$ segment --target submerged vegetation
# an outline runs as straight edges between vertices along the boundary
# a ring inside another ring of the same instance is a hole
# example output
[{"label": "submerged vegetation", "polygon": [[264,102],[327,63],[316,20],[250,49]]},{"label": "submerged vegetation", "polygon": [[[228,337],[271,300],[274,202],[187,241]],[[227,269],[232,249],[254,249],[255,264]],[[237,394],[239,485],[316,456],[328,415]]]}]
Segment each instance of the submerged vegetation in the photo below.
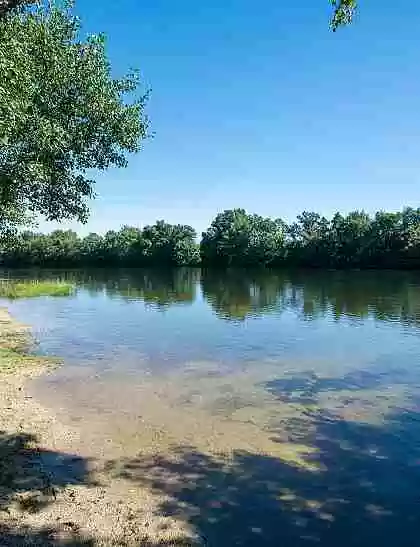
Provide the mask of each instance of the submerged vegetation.
[{"label": "submerged vegetation", "polygon": [[194,266],[215,267],[263,267],[374,268],[416,269],[420,267],[420,209],[407,208],[400,212],[391,213],[380,211],[371,216],[361,210],[344,215],[337,213],[330,219],[314,212],[304,212],[292,223],[288,224],[281,219],[272,219],[249,213],[242,209],[227,210],[217,215],[198,243],[196,231],[190,226],[159,221],[142,229],[126,226],[117,231],[111,230],[103,235],[92,233],[82,238],[72,231],[57,230],[49,234],[43,234],[25,231],[4,241],[0,249],[2,265],[9,267],[45,266],[50,267],[95,267],[99,266],[120,267],[150,267]]},{"label": "submerged vegetation", "polygon": [[2,281],[0,284],[0,297],[12,299],[19,298],[27,298],[45,296],[68,296],[73,293],[74,287],[72,284],[58,281],[24,281],[20,282],[16,281]]}]

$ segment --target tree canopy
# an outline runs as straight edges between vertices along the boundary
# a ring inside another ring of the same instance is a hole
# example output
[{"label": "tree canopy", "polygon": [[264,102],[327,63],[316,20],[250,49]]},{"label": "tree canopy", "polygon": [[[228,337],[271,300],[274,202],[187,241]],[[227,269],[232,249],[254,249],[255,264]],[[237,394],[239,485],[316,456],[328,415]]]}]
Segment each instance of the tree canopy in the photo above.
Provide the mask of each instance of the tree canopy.
[{"label": "tree canopy", "polygon": [[250,265],[261,263],[266,264],[272,262],[283,246],[285,225],[281,220],[274,220],[254,214],[248,214],[244,209],[234,209],[218,214],[207,231],[203,235],[201,245],[201,254],[204,264],[230,266],[235,264]]},{"label": "tree canopy", "polygon": [[217,215],[198,243],[196,233],[191,226],[159,221],[142,229],[126,226],[117,231],[111,230],[102,235],[92,233],[82,238],[72,231],[57,230],[47,235],[24,231],[0,245],[1,262],[7,266],[49,266],[53,267],[100,266],[151,266],[163,268],[182,266],[203,266],[207,268],[311,267],[316,268],[420,268],[420,209],[407,208],[400,212],[392,213],[381,211],[372,216],[362,211],[355,211],[345,215],[337,213],[330,219],[315,212],[306,211],[299,215],[294,223],[287,224],[280,219],[272,219],[249,213],[242,209],[227,210]]},{"label": "tree canopy", "polygon": [[42,215],[49,220],[72,218],[83,221],[87,218],[87,200],[94,195],[94,182],[89,175],[92,171],[125,166],[128,154],[138,151],[147,133],[147,121],[144,114],[145,94],[139,92],[139,78],[136,72],[119,79],[113,78],[106,52],[106,44],[103,34],[82,39],[80,22],[72,13],[70,8],[38,4],[30,8],[16,7],[17,2],[4,2],[0,4],[0,68],[2,76],[0,84],[0,214],[11,209]]}]

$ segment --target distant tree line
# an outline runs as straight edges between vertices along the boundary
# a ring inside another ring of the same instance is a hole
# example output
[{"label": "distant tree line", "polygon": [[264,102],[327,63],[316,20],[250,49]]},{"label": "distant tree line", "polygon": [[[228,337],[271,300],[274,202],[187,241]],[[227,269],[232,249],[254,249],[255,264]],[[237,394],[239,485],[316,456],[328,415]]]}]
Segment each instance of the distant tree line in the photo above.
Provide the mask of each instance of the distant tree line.
[{"label": "distant tree line", "polygon": [[175,225],[160,221],[142,229],[126,226],[117,231],[112,230],[103,235],[92,233],[82,238],[72,231],[57,230],[47,235],[25,231],[3,242],[1,248],[1,261],[4,266],[13,267],[41,266],[46,267],[95,267],[99,266],[116,267],[163,267],[196,266],[230,268],[235,267],[264,267],[363,268],[420,268],[420,209],[407,208],[399,213],[377,212],[373,217],[360,210],[344,215],[337,213],[330,219],[313,212],[304,212],[290,225],[279,219],[272,219],[249,213],[242,209],[227,210],[217,215],[198,243],[196,231],[189,225]]}]

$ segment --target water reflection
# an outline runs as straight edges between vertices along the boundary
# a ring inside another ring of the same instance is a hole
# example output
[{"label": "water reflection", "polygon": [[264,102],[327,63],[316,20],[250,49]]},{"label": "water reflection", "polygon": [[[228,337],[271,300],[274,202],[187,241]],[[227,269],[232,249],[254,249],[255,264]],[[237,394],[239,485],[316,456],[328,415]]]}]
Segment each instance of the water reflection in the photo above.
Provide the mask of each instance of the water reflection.
[{"label": "water reflection", "polygon": [[223,272],[194,269],[160,270],[103,270],[47,271],[24,271],[11,273],[14,277],[58,279],[73,282],[87,290],[91,296],[103,294],[128,300],[140,300],[157,308],[168,308],[177,304],[193,304],[201,295],[219,318],[230,321],[243,321],[250,317],[261,316],[273,312],[280,313],[286,309],[291,309],[307,320],[330,316],[335,319],[350,318],[364,319],[370,317],[383,321],[399,321],[407,325],[418,325],[420,321],[420,286],[417,274],[408,272],[322,272],[318,271],[300,272],[276,272],[262,271],[256,272],[234,271]]},{"label": "water reflection", "polygon": [[203,271],[200,281],[203,294],[217,316],[223,319],[244,321],[247,317],[263,315],[275,309],[280,310],[286,303],[286,293],[290,284],[284,275],[261,272],[250,274],[243,271],[228,271],[223,274],[219,272]]},{"label": "water reflection", "polygon": [[[173,271],[165,271],[161,270],[150,272],[146,271],[122,272],[120,277],[105,272],[99,277],[97,272],[90,275],[87,281],[83,276],[81,281],[84,286],[88,288],[91,294],[102,290],[110,297],[120,297],[127,300],[141,300],[150,305],[163,309],[175,304],[190,304],[194,302],[196,297],[196,291],[199,278],[199,270],[178,269]],[[75,283],[81,283],[77,275]]]},{"label": "water reflection", "polygon": [[393,321],[398,320],[407,324],[418,324],[420,317],[420,287],[415,275],[396,272],[320,272],[280,273],[263,272],[253,275],[249,275],[243,272],[234,272],[226,274],[204,273],[201,277],[202,290],[207,300],[218,316],[227,319],[243,320],[250,316],[261,315],[274,310],[279,312],[286,308],[292,309],[308,319],[313,319],[330,315],[336,319],[347,318],[366,318],[371,316],[378,320]]},{"label": "water reflection", "polygon": [[379,320],[392,321],[399,320],[407,324],[418,323],[420,316],[420,291],[417,275],[398,272],[338,272],[324,273],[316,272],[311,275],[295,275],[292,282],[297,289],[298,296],[294,303],[307,317],[312,318],[330,313],[337,319],[345,317],[365,318],[371,316]]},{"label": "water reflection", "polygon": [[420,481],[420,404],[420,348],[416,330],[400,327],[420,325],[420,284],[414,273],[390,272],[217,272],[188,269],[164,271],[132,270],[13,272],[15,276],[60,279],[77,283],[77,294],[67,299],[43,299],[13,303],[13,311],[31,324],[45,326],[45,331],[38,331],[42,351],[63,356],[68,364],[32,387],[37,397],[56,410],[58,418],[76,423],[92,446],[106,447],[109,472],[151,492],[160,500],[156,514],[186,523],[209,545],[289,546],[324,545],[415,545],[419,522],[416,503]]}]

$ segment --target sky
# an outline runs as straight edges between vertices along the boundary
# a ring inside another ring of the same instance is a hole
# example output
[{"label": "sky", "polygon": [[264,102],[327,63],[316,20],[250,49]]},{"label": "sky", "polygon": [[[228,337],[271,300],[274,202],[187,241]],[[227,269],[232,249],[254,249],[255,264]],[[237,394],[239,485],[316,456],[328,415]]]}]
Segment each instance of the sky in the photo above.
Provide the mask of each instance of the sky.
[{"label": "sky", "polygon": [[[143,143],[143,151],[129,158],[129,167],[95,175],[97,198],[92,204],[88,225],[62,224],[81,233],[106,231],[127,224],[141,227],[159,220],[192,225],[200,234],[219,211],[236,207],[289,221],[303,210],[314,210],[330,217],[336,210],[397,210],[406,205],[420,206],[420,3],[403,0],[362,0],[356,23],[334,34],[329,30],[330,0],[202,0],[120,0],[116,2],[97,0],[77,0],[76,7],[86,33],[104,32],[108,37],[108,52],[115,75],[122,75],[133,66],[140,69],[145,86],[152,92],[146,109],[154,136]],[[40,229],[48,231],[57,225],[40,222]]]}]

